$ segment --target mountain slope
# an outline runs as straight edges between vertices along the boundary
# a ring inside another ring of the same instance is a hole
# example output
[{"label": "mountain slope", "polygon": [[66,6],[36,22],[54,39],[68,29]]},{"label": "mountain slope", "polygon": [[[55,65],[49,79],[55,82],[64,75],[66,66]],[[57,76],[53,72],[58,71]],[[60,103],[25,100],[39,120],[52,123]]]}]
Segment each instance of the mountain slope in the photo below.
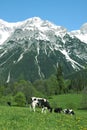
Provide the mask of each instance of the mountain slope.
[{"label": "mountain slope", "polygon": [[[84,67],[87,62],[87,44],[84,40],[78,38],[76,31],[71,32],[67,32],[67,29],[63,27],[59,26],[57,26],[48,21],[44,21],[37,17],[33,17],[35,18],[28,19],[22,22],[14,23],[13,24],[7,23],[0,21],[0,22],[4,23],[0,25],[0,31],[0,36],[2,36],[0,42],[0,77],[1,81],[6,82],[14,81],[19,79],[22,78],[26,80],[35,81],[33,80],[47,78],[52,74],[56,74],[56,69],[59,63],[62,65],[63,69],[64,75],[66,75],[75,71],[77,71],[81,69],[84,69]],[[86,24],[85,27],[83,26],[80,31],[82,35],[86,36],[87,35],[86,28]],[[3,41],[3,37],[5,34],[4,32],[6,32],[9,34]],[[6,27],[10,29],[6,30]],[[4,30],[2,34],[1,31]],[[82,30],[84,33],[82,34]],[[80,37],[80,33],[78,34]]]}]

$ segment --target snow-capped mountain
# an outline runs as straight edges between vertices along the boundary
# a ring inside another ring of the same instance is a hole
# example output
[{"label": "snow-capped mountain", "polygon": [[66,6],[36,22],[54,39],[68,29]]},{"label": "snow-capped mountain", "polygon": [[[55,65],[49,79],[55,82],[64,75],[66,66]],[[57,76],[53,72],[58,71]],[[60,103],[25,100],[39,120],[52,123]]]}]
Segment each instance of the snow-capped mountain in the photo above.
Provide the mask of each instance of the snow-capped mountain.
[{"label": "snow-capped mountain", "polygon": [[39,17],[35,17],[28,19],[24,21],[15,23],[9,23],[5,21],[1,20],[0,21],[0,45],[4,43],[8,38],[9,37],[10,37],[15,30],[16,29],[22,29],[23,31],[26,30],[35,31],[35,30],[39,31],[39,36],[38,38],[42,40],[44,39],[45,40],[51,40],[46,36],[47,32],[55,33],[54,34],[54,35],[62,37],[67,33],[72,36],[75,36],[82,41],[87,43],[87,23],[83,24],[81,28],[79,29],[81,30],[77,30],[69,32],[68,33],[67,29],[61,26],[54,25],[54,24],[46,20],[45,21],[40,19]]},{"label": "snow-capped mountain", "polygon": [[[22,29],[23,32],[24,30],[25,35],[25,36],[29,34],[25,34],[27,33],[27,31],[33,32],[31,33],[34,33],[35,30],[37,34],[38,33],[40,34],[35,38],[42,40],[50,40],[49,38],[51,37],[47,34],[50,32],[50,33],[54,33],[54,35],[59,36],[61,36],[65,34],[66,33],[66,29],[60,26],[57,26],[48,21],[44,21],[42,20],[38,17],[33,17],[35,18],[31,18],[26,20],[22,22],[12,23],[8,23],[4,21],[0,20],[0,44],[4,44],[2,43],[6,41],[4,40],[7,40],[8,37],[12,35],[12,34],[15,30],[16,29]],[[33,34],[32,35],[30,32],[29,36],[30,38],[30,33],[31,35],[31,38]],[[19,38],[20,38],[20,36],[16,37]],[[24,38],[24,35],[23,36]],[[26,33],[25,32],[26,31]]]},{"label": "snow-capped mountain", "polygon": [[21,77],[21,78],[32,81],[42,78],[48,78],[51,74],[56,73],[56,69],[59,63],[63,66],[63,68],[64,74],[68,74],[74,72],[72,71],[77,71],[81,69],[84,69],[84,67],[87,63],[87,24],[85,24],[78,30],[70,32],[67,31],[67,29],[61,26],[58,26],[46,20],[42,20],[38,17],[34,17],[24,21],[15,23],[9,23],[2,20],[0,20],[0,79],[4,81],[4,82],[8,82],[16,80]]},{"label": "snow-capped mountain", "polygon": [[83,42],[87,43],[87,23],[83,24],[81,28],[79,29],[81,30],[76,30],[69,33],[74,36],[75,36]]}]

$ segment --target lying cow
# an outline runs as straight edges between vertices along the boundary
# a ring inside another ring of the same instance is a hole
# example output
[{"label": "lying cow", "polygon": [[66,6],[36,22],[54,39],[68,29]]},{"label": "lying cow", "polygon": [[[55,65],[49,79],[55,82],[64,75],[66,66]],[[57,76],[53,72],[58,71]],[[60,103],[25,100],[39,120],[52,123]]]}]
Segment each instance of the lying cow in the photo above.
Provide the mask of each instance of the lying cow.
[{"label": "lying cow", "polygon": [[74,111],[71,109],[64,109],[63,112],[65,114],[75,115]]},{"label": "lying cow", "polygon": [[47,108],[50,112],[52,112],[52,108],[50,106],[49,101],[48,103],[47,99],[43,98],[33,97],[31,97],[31,105],[30,106],[33,110],[35,113],[35,109],[37,105],[38,107],[42,108],[42,114],[45,110],[45,113]]}]

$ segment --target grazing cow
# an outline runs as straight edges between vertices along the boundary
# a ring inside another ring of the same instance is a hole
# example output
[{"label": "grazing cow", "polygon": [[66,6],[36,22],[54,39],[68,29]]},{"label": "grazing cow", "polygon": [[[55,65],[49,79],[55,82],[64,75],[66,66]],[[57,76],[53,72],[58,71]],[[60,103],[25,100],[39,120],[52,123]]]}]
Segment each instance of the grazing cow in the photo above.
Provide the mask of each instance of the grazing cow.
[{"label": "grazing cow", "polygon": [[62,112],[62,108],[61,107],[59,108],[55,108],[54,111],[56,113],[61,113]]},{"label": "grazing cow", "polygon": [[74,111],[71,109],[65,109],[63,110],[64,114],[66,114],[75,115]]},{"label": "grazing cow", "polygon": [[35,113],[35,109],[37,105],[38,107],[42,108],[42,113],[47,111],[45,110],[47,109],[51,112],[52,112],[52,108],[50,106],[49,101],[48,103],[47,99],[35,97],[31,97],[31,105],[30,106],[33,110]]}]

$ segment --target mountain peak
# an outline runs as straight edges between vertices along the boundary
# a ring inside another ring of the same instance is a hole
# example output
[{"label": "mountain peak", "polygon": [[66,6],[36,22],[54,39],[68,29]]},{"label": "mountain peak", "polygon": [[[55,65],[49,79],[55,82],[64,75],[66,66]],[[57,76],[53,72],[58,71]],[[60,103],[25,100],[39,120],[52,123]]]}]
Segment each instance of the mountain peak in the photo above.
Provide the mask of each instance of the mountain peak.
[{"label": "mountain peak", "polygon": [[80,30],[72,31],[73,32],[68,32],[66,28],[61,26],[58,26],[51,22],[47,20],[44,20],[39,17],[34,17],[27,19],[23,21],[13,23],[7,22],[1,19],[0,20],[0,45],[4,43],[11,35],[15,30],[15,29],[19,29],[19,28],[23,30],[31,31],[31,29],[34,33],[35,31],[38,32],[39,38],[43,40],[44,38],[44,40],[48,40],[49,39],[50,41],[51,35],[55,34],[53,35],[60,36],[62,39],[63,37],[66,33],[67,33],[72,36],[75,36],[82,41],[86,43],[87,43],[87,23],[86,23],[83,25],[82,26]]},{"label": "mountain peak", "polygon": [[87,34],[87,23],[86,23],[82,25],[80,29],[83,34]]},{"label": "mountain peak", "polygon": [[41,21],[41,18],[39,17],[33,17],[26,20],[32,21],[36,21],[34,22],[38,21]]},{"label": "mountain peak", "polygon": [[70,32],[70,34],[76,37],[82,41],[83,42],[87,43],[87,23],[86,23],[82,25],[80,29],[81,30],[75,30]]}]

